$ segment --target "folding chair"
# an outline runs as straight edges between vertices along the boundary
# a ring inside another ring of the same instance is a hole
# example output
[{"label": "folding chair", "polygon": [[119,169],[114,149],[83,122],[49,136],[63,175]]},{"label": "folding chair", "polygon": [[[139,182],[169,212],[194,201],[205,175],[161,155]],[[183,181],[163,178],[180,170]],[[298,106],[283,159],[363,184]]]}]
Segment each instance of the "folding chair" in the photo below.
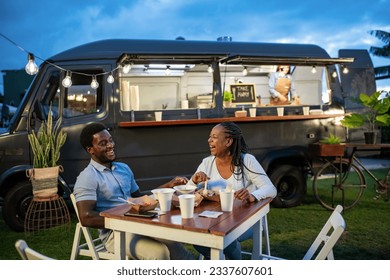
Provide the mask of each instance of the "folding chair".
[{"label": "folding chair", "polygon": [[25,241],[26,240],[17,240],[15,243],[15,247],[19,254],[23,260],[54,260],[54,259],[40,253],[36,251],[29,247]]},{"label": "folding chair", "polygon": [[[107,252],[104,246],[101,242],[100,238],[93,239],[88,227],[86,227],[81,224],[78,211],[74,194],[72,193],[70,197],[75,210],[76,215],[78,219],[78,223],[76,225],[75,233],[73,243],[71,255],[70,259],[75,260],[78,255],[90,257],[95,260],[104,259],[115,259],[114,253]],[[81,237],[81,233],[83,233],[84,238],[86,242],[80,245]]]},{"label": "folding chair", "polygon": [[[303,258],[303,260],[323,260],[327,259],[330,260],[334,260],[333,248],[345,230],[346,226],[346,223],[341,213],[342,213],[343,207],[339,204],[334,210],[329,218],[316,238],[312,244]],[[283,258],[276,257],[269,255],[261,255],[262,259],[268,260],[266,259],[272,260],[277,259],[281,260]]]}]

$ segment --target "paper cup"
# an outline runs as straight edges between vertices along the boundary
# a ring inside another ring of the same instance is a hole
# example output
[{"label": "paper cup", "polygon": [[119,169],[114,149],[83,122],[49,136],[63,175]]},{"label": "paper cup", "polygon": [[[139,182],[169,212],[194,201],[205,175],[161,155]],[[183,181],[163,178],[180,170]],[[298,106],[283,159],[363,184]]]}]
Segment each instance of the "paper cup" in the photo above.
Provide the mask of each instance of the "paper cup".
[{"label": "paper cup", "polygon": [[157,195],[159,203],[159,207],[162,213],[163,212],[169,212],[171,209],[172,199],[173,193],[176,191],[173,189],[167,188],[164,188],[160,189],[156,189],[151,192],[154,194],[155,197],[157,193]]},{"label": "paper cup", "polygon": [[250,117],[256,117],[256,108],[249,108]]},{"label": "paper cup", "polygon": [[189,107],[189,101],[187,100],[182,100],[181,103],[181,109],[188,109]]},{"label": "paper cup", "polygon": [[283,116],[284,114],[284,108],[283,107],[279,107],[278,109],[277,107],[277,115],[279,116]]},{"label": "paper cup", "polygon": [[305,107],[307,106],[303,107],[302,106],[303,114],[304,115],[309,115],[310,107]]},{"label": "paper cup", "polygon": [[193,194],[185,194],[183,195],[179,195],[179,202],[180,206],[181,216],[183,219],[193,218],[194,213],[195,199],[195,195]]},{"label": "paper cup", "polygon": [[220,196],[221,210],[225,212],[230,212],[233,210],[234,194],[234,190],[228,191],[230,190],[220,190],[219,192]]},{"label": "paper cup", "polygon": [[161,121],[162,119],[162,112],[161,111],[157,111],[153,113],[155,114],[155,120],[157,121]]}]

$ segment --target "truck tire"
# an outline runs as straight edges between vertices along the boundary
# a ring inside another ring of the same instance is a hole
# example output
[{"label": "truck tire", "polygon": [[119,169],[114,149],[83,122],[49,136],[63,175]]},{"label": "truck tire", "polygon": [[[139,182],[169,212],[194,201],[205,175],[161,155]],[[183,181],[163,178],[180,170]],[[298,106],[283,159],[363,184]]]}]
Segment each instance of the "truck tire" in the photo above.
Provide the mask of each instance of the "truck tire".
[{"label": "truck tire", "polygon": [[32,185],[28,180],[19,182],[9,191],[5,197],[3,204],[2,209],[3,218],[8,227],[15,231],[20,232],[24,232],[24,223],[28,206],[29,206],[33,196],[32,193]]},{"label": "truck tire", "polygon": [[277,195],[272,202],[271,205],[277,208],[287,208],[294,207],[300,205],[305,197],[306,193],[306,181],[303,174],[299,169],[294,166],[290,165],[281,165],[272,170],[269,177],[274,184],[277,189]]}]

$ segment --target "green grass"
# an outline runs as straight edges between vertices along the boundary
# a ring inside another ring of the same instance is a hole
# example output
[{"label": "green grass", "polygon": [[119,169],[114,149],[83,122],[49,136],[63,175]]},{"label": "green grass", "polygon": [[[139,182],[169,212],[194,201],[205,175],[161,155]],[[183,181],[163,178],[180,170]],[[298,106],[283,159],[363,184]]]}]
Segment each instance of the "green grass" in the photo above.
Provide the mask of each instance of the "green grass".
[{"label": "green grass", "polygon": [[[335,259],[350,260],[390,260],[390,202],[372,199],[375,195],[372,181],[367,175],[368,187],[365,191],[361,200],[354,208],[343,213],[348,227],[334,249]],[[331,213],[323,208],[314,200],[311,189],[311,183],[309,179],[308,184],[308,193],[305,200],[301,206],[285,209],[272,208],[268,216],[268,221],[270,234],[271,254],[277,256],[289,259],[302,259],[310,245],[319,232]],[[72,223],[70,227],[63,226],[29,234],[14,232],[7,227],[0,218],[0,260],[15,260],[20,259],[13,245],[17,239],[25,239],[29,246],[51,257],[58,259],[69,259],[72,245],[76,218],[72,212]],[[243,241],[243,249],[251,250],[252,241]],[[373,173],[381,179],[385,174],[385,170],[377,170]]]}]

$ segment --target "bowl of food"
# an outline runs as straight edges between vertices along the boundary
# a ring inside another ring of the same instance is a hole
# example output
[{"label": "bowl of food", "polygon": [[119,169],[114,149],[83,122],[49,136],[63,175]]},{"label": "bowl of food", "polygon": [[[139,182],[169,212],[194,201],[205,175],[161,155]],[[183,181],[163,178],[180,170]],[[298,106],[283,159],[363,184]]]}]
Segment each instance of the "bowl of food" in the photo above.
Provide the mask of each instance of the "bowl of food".
[{"label": "bowl of food", "polygon": [[185,194],[193,194],[195,191],[196,190],[196,186],[186,185],[181,185],[177,186],[173,187],[173,188],[176,192],[178,195]]}]

